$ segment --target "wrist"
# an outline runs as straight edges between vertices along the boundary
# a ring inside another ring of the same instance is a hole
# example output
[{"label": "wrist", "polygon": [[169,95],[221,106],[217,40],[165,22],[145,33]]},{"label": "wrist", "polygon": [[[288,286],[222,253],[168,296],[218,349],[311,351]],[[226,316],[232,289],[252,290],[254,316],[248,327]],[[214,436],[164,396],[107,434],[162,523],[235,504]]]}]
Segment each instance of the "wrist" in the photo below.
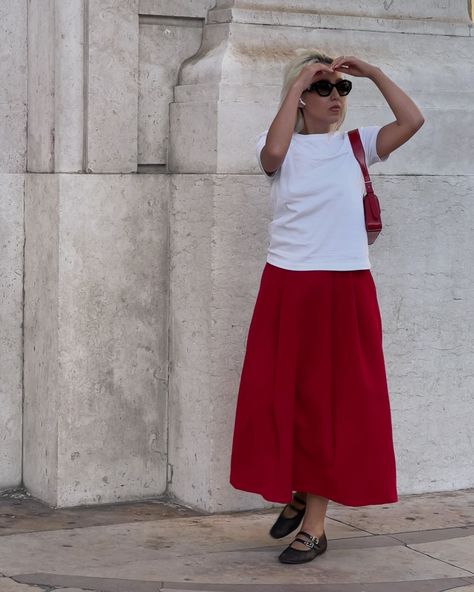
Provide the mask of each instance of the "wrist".
[{"label": "wrist", "polygon": [[307,87],[302,87],[302,85],[297,83],[293,83],[293,84],[290,88],[290,92],[293,92],[299,98],[304,91],[307,90]]},{"label": "wrist", "polygon": [[380,67],[376,66],[372,66],[367,77],[371,80],[373,81],[375,80],[382,75],[383,75],[383,73]]}]

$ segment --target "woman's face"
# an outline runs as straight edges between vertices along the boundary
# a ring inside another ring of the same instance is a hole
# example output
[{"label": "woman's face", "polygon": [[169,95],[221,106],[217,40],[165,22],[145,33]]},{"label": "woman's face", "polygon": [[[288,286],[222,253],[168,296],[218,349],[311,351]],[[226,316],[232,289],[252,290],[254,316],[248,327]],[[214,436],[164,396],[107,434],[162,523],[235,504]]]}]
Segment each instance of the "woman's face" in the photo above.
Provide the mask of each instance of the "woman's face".
[{"label": "woman's face", "polygon": [[[329,124],[333,127],[341,119],[346,108],[347,95],[341,97],[334,86],[328,96],[321,96],[315,91],[304,91],[301,96],[303,100],[306,104],[302,110],[304,118],[313,123]],[[323,72],[314,77],[313,81],[327,80],[333,84],[344,78],[338,71],[333,73]]]}]

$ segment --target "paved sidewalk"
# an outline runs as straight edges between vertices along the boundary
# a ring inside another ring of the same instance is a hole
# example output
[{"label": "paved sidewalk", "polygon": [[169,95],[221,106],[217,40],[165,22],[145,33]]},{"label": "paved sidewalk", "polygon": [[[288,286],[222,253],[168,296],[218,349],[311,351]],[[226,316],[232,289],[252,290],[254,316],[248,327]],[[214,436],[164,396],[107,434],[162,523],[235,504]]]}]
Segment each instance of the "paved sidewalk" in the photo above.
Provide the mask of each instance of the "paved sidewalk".
[{"label": "paved sidewalk", "polygon": [[284,565],[277,561],[278,554],[293,538],[294,534],[278,541],[267,534],[281,507],[262,511],[206,515],[160,500],[123,504],[53,510],[22,493],[0,494],[0,592],[26,592],[44,590],[75,592],[86,590],[106,592],[169,592],[173,591],[230,592],[436,592],[455,589],[460,592],[474,592],[474,489],[457,492],[404,496],[395,504],[354,508],[329,502],[326,526],[328,551],[308,564]]}]

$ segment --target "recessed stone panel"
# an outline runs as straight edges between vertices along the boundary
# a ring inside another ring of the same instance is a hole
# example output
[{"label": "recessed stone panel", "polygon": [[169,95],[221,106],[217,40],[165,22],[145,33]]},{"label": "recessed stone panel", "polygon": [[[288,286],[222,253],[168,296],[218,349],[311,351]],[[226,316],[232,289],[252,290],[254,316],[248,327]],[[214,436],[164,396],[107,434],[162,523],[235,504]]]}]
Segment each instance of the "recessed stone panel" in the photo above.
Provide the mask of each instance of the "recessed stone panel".
[{"label": "recessed stone panel", "polygon": [[202,31],[202,19],[183,19],[160,17],[141,17],[140,22],[139,52],[138,157],[139,164],[167,164],[169,133],[169,105],[173,100],[173,89],[177,83],[179,68],[185,59],[197,52],[201,43]]}]

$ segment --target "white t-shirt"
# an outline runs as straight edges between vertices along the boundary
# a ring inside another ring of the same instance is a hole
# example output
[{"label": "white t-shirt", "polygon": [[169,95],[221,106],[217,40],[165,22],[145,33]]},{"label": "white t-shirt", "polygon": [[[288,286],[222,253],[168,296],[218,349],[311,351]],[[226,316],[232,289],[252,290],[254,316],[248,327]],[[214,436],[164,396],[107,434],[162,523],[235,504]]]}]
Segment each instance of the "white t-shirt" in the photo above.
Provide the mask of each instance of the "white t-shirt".
[{"label": "white t-shirt", "polygon": [[[371,268],[363,206],[365,187],[362,171],[354,155],[347,132],[341,132],[306,135],[294,132],[285,158],[279,169],[271,175],[266,174],[260,161],[260,153],[265,144],[267,130],[258,136],[256,147],[258,165],[271,185],[272,219],[269,225],[270,241],[266,260],[275,266],[295,270],[350,270]],[[376,139],[380,126],[359,127],[368,167],[377,162],[388,160],[388,156],[381,160],[376,151]]]}]

